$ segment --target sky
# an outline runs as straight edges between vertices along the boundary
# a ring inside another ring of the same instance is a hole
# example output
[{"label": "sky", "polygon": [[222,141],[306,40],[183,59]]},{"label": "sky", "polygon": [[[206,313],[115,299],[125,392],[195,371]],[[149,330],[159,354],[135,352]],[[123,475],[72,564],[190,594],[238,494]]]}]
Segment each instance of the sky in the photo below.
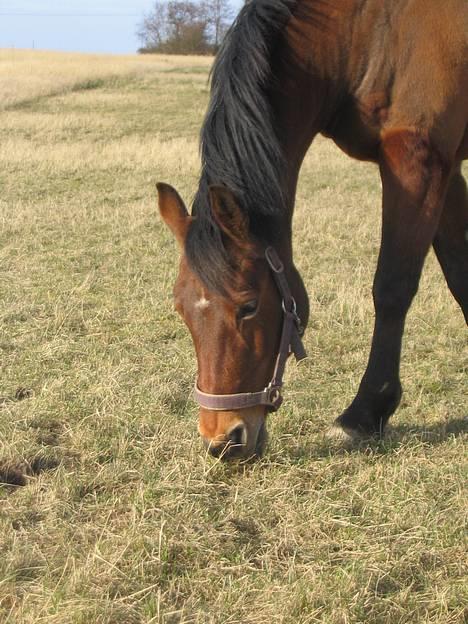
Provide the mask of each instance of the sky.
[{"label": "sky", "polygon": [[[139,48],[139,42],[135,33],[143,15],[151,10],[155,0],[0,0],[0,48],[30,48],[52,50],[109,53],[133,53]],[[239,6],[239,0],[233,0],[233,6]]]}]

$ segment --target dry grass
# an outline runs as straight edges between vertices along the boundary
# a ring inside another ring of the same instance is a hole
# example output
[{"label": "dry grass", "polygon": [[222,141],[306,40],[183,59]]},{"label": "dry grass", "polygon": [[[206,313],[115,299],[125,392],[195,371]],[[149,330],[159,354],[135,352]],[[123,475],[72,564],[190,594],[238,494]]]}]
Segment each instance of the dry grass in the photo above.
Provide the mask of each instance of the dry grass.
[{"label": "dry grass", "polygon": [[[365,364],[372,322],[370,287],[378,247],[380,187],[375,168],[348,160],[327,141],[318,140],[305,162],[298,194],[295,234],[299,264],[311,295],[312,317],[306,340],[310,358],[299,367],[289,369],[287,403],[270,422],[271,440],[265,459],[250,467],[224,466],[205,457],[196,435],[196,411],[189,398],[195,366],[190,339],[172,309],[171,290],[176,268],[176,246],[156,216],[154,182],[160,179],[173,183],[187,200],[193,196],[198,176],[197,133],[206,103],[207,59],[122,58],[2,52],[2,94],[0,172],[0,294],[1,334],[0,473],[5,485],[0,487],[0,620],[6,624],[130,624],[135,623],[300,624],[461,624],[466,621],[466,379],[468,360],[465,325],[432,256],[428,260],[419,295],[408,319],[403,368],[405,398],[386,441],[354,449],[332,448],[322,433],[352,397]],[[33,396],[19,401],[18,386],[33,389]]]},{"label": "dry grass", "polygon": [[39,52],[11,49],[0,49],[0,89],[1,97],[0,110],[15,107],[25,102],[46,96],[55,95],[74,90],[78,91],[97,88],[110,79],[149,76],[162,73],[180,73],[205,74],[212,60],[208,57],[171,56],[165,55],[136,57],[132,55],[98,55],[74,53]]}]

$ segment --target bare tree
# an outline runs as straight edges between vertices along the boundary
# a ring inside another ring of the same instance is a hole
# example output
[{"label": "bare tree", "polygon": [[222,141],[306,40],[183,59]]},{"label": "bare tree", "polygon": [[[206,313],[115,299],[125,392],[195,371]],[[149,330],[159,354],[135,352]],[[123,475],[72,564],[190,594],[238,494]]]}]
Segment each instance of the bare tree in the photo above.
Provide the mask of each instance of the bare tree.
[{"label": "bare tree", "polygon": [[201,24],[205,21],[203,13],[199,5],[189,0],[170,0],[167,5],[167,18],[170,30],[170,36],[175,39],[180,39],[184,29],[188,25],[192,25]]},{"label": "bare tree", "polygon": [[142,43],[142,50],[156,50],[160,48],[168,38],[168,6],[166,2],[159,0],[154,3],[152,11],[144,16],[142,23],[138,26],[137,35]]},{"label": "bare tree", "polygon": [[228,0],[204,0],[201,6],[205,13],[207,22],[210,27],[211,33],[211,39],[215,49],[217,50],[233,18],[234,12]]},{"label": "bare tree", "polygon": [[229,0],[204,0],[200,3],[189,0],[157,0],[151,12],[144,16],[143,20],[138,29],[137,34],[142,43],[141,52],[194,53],[204,54],[215,52],[219,46],[232,18],[233,12],[229,4]]}]

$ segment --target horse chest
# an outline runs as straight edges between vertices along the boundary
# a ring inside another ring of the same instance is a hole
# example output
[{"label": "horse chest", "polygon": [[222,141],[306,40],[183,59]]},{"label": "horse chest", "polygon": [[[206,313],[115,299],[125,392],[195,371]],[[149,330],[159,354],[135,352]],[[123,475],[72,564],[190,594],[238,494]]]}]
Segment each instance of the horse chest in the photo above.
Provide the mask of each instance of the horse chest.
[{"label": "horse chest", "polygon": [[332,121],[322,134],[332,139],[347,155],[360,160],[377,162],[380,142],[380,135],[381,129],[388,116],[388,109],[387,98],[384,93],[377,93],[358,100],[351,97],[340,108]]}]

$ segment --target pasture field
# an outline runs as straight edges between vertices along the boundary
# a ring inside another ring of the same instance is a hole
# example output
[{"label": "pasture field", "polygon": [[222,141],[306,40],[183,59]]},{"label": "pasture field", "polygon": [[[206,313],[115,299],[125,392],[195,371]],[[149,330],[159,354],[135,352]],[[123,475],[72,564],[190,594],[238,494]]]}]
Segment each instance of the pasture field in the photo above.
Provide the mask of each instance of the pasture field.
[{"label": "pasture field", "polygon": [[173,310],[171,292],[176,272],[177,246],[157,216],[155,186],[157,180],[173,183],[187,202],[194,196],[199,172],[197,136],[207,102],[209,58],[97,57],[7,50],[0,52],[0,493],[0,623],[5,624],[460,624],[468,620],[466,525],[468,335],[462,315],[450,295],[432,253],[428,259],[419,293],[408,318],[402,366],[404,398],[384,441],[342,448],[324,435],[333,420],[353,397],[366,362],[373,317],[370,290],[380,237],[380,184],[376,167],[349,160],[329,142],[319,138],[305,160],[299,187],[295,223],[296,257],[311,298],[311,320],[305,340],[310,357],[298,366],[289,364],[285,405],[269,422],[270,442],[264,459],[250,465],[226,465],[206,456],[196,435],[196,409],[189,397],[196,369],[190,337]]}]

